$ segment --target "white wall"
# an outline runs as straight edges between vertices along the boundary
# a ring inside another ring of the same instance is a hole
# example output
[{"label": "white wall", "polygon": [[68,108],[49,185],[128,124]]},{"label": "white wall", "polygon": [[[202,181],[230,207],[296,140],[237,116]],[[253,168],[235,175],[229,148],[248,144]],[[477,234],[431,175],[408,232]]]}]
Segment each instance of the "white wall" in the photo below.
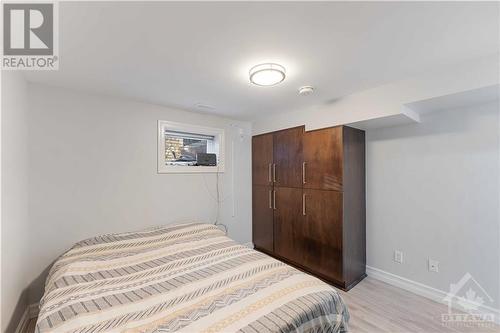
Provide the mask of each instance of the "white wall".
[{"label": "white wall", "polygon": [[28,182],[27,178],[28,156],[28,138],[26,117],[27,85],[20,73],[14,72],[2,71],[2,79],[1,148],[2,152],[1,193],[1,293],[1,332],[13,332],[20,317],[26,308],[27,300],[25,289],[29,282],[27,273],[31,262],[28,247],[29,242],[28,235],[29,228],[28,221]]},{"label": "white wall", "polygon": [[[430,114],[421,118],[423,123],[368,131],[366,136],[367,152],[367,265],[428,285],[447,292],[451,283],[455,283],[467,272],[471,273],[482,286],[495,300],[495,304],[484,304],[500,308],[500,232],[498,211],[499,193],[499,117],[497,104],[488,104],[471,108],[446,110]],[[427,258],[433,258],[440,262],[440,273],[427,272]],[[393,262],[393,252],[395,248],[404,251],[404,265]]]},{"label": "white wall", "polygon": [[[155,225],[190,220],[214,222],[216,207],[215,174],[157,174],[157,121],[161,119],[222,128],[226,130],[226,152],[225,173],[220,175],[220,181],[223,200],[220,220],[229,227],[229,236],[243,243],[251,241],[251,195],[250,124],[217,117],[193,113],[119,99],[86,94],[29,84],[29,151],[30,155],[29,174],[29,196],[31,248],[31,276],[35,277],[47,267],[66,249],[79,240],[102,233],[134,230]],[[32,286],[31,301],[36,301],[40,296],[43,279],[38,279]],[[246,134],[242,142],[235,125],[243,128]],[[234,141],[234,156],[232,148]]]}]

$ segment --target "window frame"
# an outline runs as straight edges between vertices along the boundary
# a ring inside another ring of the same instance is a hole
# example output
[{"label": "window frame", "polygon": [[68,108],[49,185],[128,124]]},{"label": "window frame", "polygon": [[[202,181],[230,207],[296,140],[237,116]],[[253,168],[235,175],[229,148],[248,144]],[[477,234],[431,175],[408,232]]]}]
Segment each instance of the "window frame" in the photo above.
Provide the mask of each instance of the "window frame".
[{"label": "window frame", "polygon": [[[158,120],[157,163],[157,171],[159,174],[168,173],[211,173],[224,172],[225,150],[225,133],[224,129],[194,125],[190,124],[162,120]],[[218,145],[217,162],[217,166],[191,166],[169,165],[166,164],[165,153],[165,130],[214,136],[216,144]]]}]

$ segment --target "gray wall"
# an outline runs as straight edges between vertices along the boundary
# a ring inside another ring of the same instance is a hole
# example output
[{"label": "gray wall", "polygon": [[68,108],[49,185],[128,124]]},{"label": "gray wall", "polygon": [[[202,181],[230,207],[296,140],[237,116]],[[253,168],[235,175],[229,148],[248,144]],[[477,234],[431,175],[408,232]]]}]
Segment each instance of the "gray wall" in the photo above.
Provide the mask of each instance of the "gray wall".
[{"label": "gray wall", "polygon": [[[445,110],[424,116],[422,123],[405,126],[368,131],[366,136],[367,148],[367,264],[374,267],[448,292],[450,283],[455,283],[468,271],[496,301],[487,305],[499,308],[500,292],[499,274],[500,250],[498,205],[499,201],[499,117],[497,104],[488,104],[466,109]],[[440,273],[432,273],[427,270],[427,261],[429,257],[440,261]],[[396,248],[405,252],[404,265],[393,262],[393,252]]]},{"label": "gray wall", "polygon": [[[223,118],[193,113],[119,99],[79,93],[29,84],[29,151],[30,157],[29,172],[30,250],[33,255],[30,276],[37,277],[64,251],[77,241],[97,234],[135,230],[154,225],[193,220],[205,222],[214,222],[216,207],[216,174],[157,174],[157,120],[168,120],[222,128],[226,129],[226,154],[225,173],[220,175],[222,207],[221,212],[221,221],[229,226],[229,236],[242,243],[251,241],[251,199],[250,124]],[[37,301],[41,295],[44,275],[32,282],[30,302]],[[240,139],[238,126],[244,129],[244,138]]]},{"label": "gray wall", "polygon": [[27,91],[26,83],[19,72],[2,71],[2,80],[1,148],[2,152],[1,171],[1,270],[1,332],[13,332],[19,320],[27,305],[26,288],[28,284],[28,273],[29,267],[32,263],[28,247],[29,242],[28,205],[28,182],[27,178],[28,158],[28,139],[26,116]]}]

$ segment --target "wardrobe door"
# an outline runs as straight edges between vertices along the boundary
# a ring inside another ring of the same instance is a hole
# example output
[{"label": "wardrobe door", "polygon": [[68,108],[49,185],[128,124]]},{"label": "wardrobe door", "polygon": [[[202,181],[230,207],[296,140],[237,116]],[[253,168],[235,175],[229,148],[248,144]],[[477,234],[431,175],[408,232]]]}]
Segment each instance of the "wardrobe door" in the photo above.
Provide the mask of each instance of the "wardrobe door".
[{"label": "wardrobe door", "polygon": [[273,178],[275,186],[286,187],[302,187],[302,152],[303,142],[304,126],[300,127],[274,132],[274,168]]},{"label": "wardrobe door", "polygon": [[342,127],[329,128],[307,132],[304,133],[303,162],[303,188],[331,190],[342,190],[342,170],[343,160],[342,137]]},{"label": "wardrobe door", "polygon": [[273,200],[274,216],[274,251],[277,255],[297,263],[302,262],[302,238],[303,230],[302,197],[302,189],[281,187],[275,187]]},{"label": "wardrobe door", "polygon": [[267,186],[253,185],[252,200],[252,236],[253,242],[256,248],[270,252],[273,252],[274,245],[273,244],[273,208],[272,204],[273,200],[273,190],[272,186]]},{"label": "wardrobe door", "polygon": [[273,134],[263,134],[265,135],[254,136],[252,139],[252,181],[254,185],[272,185],[273,149]]},{"label": "wardrobe door", "polygon": [[303,242],[304,252],[303,265],[327,278],[343,283],[342,256],[342,216],[343,197],[342,192],[321,190],[303,189],[303,203],[304,229]]}]

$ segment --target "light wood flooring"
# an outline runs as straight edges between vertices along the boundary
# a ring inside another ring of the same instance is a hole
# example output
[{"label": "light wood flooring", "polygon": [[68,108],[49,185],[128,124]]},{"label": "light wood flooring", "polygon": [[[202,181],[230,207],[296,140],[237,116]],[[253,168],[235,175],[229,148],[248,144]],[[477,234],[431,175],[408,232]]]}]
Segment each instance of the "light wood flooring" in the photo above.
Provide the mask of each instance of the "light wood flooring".
[{"label": "light wood flooring", "polygon": [[[472,333],[481,332],[500,332],[500,326],[484,327],[461,327],[455,326],[451,327],[443,326],[441,320],[441,314],[448,311],[446,306],[374,279],[368,277],[348,292],[340,291],[341,295],[348,306],[350,314],[349,331],[353,333],[364,333],[389,332],[393,333],[414,332],[430,333],[437,332],[468,332]],[[31,319],[25,333],[33,333],[36,319]]]},{"label": "light wood flooring", "polygon": [[423,332],[427,333],[438,332],[500,332],[500,326],[494,325],[490,327],[460,327],[456,326],[448,327],[442,325],[441,314],[449,312],[447,306],[401,289],[372,278],[368,277],[348,292],[340,291],[342,297],[348,306],[350,314],[349,331],[354,333],[363,332],[389,332],[393,333],[410,332]]}]

